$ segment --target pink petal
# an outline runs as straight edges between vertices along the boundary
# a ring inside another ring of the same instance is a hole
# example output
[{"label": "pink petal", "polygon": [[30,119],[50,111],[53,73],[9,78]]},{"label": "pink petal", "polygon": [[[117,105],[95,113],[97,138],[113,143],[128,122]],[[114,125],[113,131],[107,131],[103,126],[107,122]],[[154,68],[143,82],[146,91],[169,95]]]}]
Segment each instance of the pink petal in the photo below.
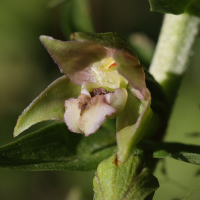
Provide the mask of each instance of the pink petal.
[{"label": "pink petal", "polygon": [[98,44],[92,42],[66,41],[62,41],[51,38],[53,37],[44,36],[40,36],[40,39],[42,43],[56,63],[59,67],[62,73],[63,73],[68,77],[69,77],[72,82],[78,85],[82,85],[83,82],[95,82],[96,80],[94,75],[90,67],[93,63],[97,62],[106,57],[107,57],[107,50],[102,46]]},{"label": "pink petal", "polygon": [[87,106],[86,106],[84,111],[80,119],[79,128],[80,126],[81,131],[85,133],[86,137],[87,136],[97,131],[97,130],[106,119],[108,116],[112,116],[116,111],[116,109],[106,103],[106,100],[104,95],[98,95],[94,97],[89,101]]},{"label": "pink petal", "polygon": [[145,79],[145,75],[143,67],[136,58],[124,52],[120,51],[116,51],[115,55],[114,53],[114,58],[117,63],[117,69],[120,74],[127,79],[129,83],[134,89],[134,93],[138,98],[142,100],[146,100],[150,97],[150,93],[148,93],[146,86]]},{"label": "pink petal", "polygon": [[79,103],[78,99],[71,98],[65,101],[65,106],[64,121],[66,124],[69,130],[76,133],[83,133],[79,127],[80,114],[81,110],[78,105]]}]

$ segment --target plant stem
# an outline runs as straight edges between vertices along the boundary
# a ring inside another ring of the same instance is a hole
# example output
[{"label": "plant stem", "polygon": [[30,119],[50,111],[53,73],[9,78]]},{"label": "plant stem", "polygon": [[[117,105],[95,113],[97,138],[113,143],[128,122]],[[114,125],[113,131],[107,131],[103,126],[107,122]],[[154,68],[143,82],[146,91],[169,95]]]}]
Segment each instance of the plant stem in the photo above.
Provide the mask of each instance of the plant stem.
[{"label": "plant stem", "polygon": [[169,14],[166,14],[164,20],[160,35],[152,63],[150,67],[150,72],[162,87],[168,99],[171,106],[172,106],[176,97],[182,77],[187,68],[189,57],[191,55],[192,49],[194,42],[199,30],[200,18],[187,14],[183,14],[178,16]]},{"label": "plant stem", "polygon": [[[161,118],[154,114],[151,123],[151,127],[155,127],[151,131],[150,135],[153,135],[151,139],[158,141],[162,140],[167,128],[169,118],[181,81],[182,78],[186,70],[188,65],[189,57],[191,55],[193,46],[199,30],[200,18],[184,13],[186,14],[176,15],[166,14],[164,20],[155,53],[149,70],[156,80],[162,87],[168,99],[170,108],[168,113],[169,114]],[[149,164],[153,172],[155,168],[157,163],[157,160],[151,160],[150,158]]]}]

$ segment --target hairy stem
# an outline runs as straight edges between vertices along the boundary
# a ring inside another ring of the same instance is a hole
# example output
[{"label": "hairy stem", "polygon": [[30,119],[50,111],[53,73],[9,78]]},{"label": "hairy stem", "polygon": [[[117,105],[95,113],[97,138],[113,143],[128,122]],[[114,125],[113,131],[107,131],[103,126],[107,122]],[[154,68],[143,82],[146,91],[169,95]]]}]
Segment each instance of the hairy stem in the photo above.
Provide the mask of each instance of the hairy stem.
[{"label": "hairy stem", "polygon": [[157,47],[154,56],[152,63],[150,67],[150,72],[162,87],[171,105],[172,106],[176,97],[177,91],[179,87],[182,77],[187,68],[189,57],[191,53],[194,42],[199,30],[200,18],[187,14],[183,14],[178,16],[169,14],[166,14],[164,20]]},{"label": "hairy stem", "polygon": [[[150,67],[150,72],[162,87],[168,99],[170,105],[169,114],[161,119],[155,116],[154,114],[151,125],[157,128],[152,138],[154,140],[161,141],[166,131],[167,126],[169,117],[181,82],[181,80],[186,70],[188,65],[189,57],[191,55],[193,46],[199,30],[200,18],[187,14],[183,14],[178,16],[169,14],[166,14],[164,20],[160,35],[152,63]],[[157,162],[156,160],[149,160],[151,170],[153,171],[155,169]]]}]

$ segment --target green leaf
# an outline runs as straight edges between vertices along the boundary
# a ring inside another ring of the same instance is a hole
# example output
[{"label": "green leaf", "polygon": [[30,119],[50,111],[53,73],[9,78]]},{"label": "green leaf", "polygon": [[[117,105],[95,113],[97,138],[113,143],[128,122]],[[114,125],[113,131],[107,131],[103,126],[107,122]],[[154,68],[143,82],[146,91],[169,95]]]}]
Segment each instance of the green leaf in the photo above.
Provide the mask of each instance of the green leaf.
[{"label": "green leaf", "polygon": [[80,86],[78,86],[70,82],[70,81],[67,77],[63,76],[56,80],[45,89],[23,112],[18,119],[16,126],[14,130],[14,136],[18,135],[22,132],[27,129],[31,126],[39,122],[49,120],[56,120],[63,121],[63,117],[64,113],[65,110],[64,105],[65,100],[71,97],[75,98],[79,95],[80,91]]},{"label": "green leaf", "polygon": [[21,138],[14,142],[4,146],[0,147],[0,168],[8,168],[15,169],[32,171],[43,170],[80,170],[85,171],[92,170],[96,169],[99,163],[104,159],[116,152],[115,125],[114,127],[115,121],[113,120],[109,120],[103,124],[99,130],[94,134],[88,137],[81,134],[72,133],[69,131],[64,123],[56,123],[52,125],[30,134]]},{"label": "green leaf", "polygon": [[142,155],[136,155],[132,154],[129,158],[126,163],[122,165],[118,165],[118,159],[116,155],[114,155],[107,159],[102,162],[98,167],[93,181],[94,189],[94,200],[105,200],[103,199],[110,200],[131,200],[135,199],[139,200],[143,200],[154,192],[159,186],[157,179],[152,175],[150,171],[145,165],[145,163],[141,156]]},{"label": "green leaf", "polygon": [[[122,116],[118,117],[117,122],[117,128],[118,126],[119,125],[124,124],[124,128],[121,129],[117,134],[118,154],[120,162],[124,163],[125,162],[135,146],[138,144],[145,134],[146,129],[149,123],[152,116],[152,111],[150,107],[151,101],[150,97],[148,101],[141,101],[141,99],[139,105],[137,102],[136,106],[136,109],[134,106],[135,106],[134,101],[127,100],[127,105],[125,108],[124,113],[122,113]],[[133,122],[136,118],[136,116],[132,118],[131,117],[128,113],[134,110],[135,112],[133,113],[138,113],[139,117],[137,119],[135,123]],[[131,92],[129,92],[128,96],[131,96]],[[119,121],[123,119],[123,123]],[[129,111],[128,112],[129,109],[133,109]],[[126,116],[126,112],[127,110],[127,114]],[[134,119],[133,121],[131,120]]]},{"label": "green leaf", "polygon": [[128,44],[126,38],[125,38],[121,35],[117,33],[112,32],[104,33],[92,33],[76,32],[71,35],[71,39],[73,39],[79,41],[88,41],[93,42],[106,47],[120,50],[124,51],[129,54],[135,57],[135,58],[139,63],[139,61],[136,54],[135,53]]},{"label": "green leaf", "polygon": [[151,11],[153,11],[165,13],[177,14],[181,14],[185,12],[187,8],[191,3],[195,1],[196,0],[149,0],[149,2],[151,6]]},{"label": "green leaf", "polygon": [[90,14],[90,9],[88,0],[68,0],[61,8],[61,27],[67,39],[68,38],[69,38],[71,33],[78,31],[89,32],[94,32],[94,30]]},{"label": "green leaf", "polygon": [[163,158],[170,157],[175,159],[193,164],[200,165],[200,146],[190,145],[183,144],[179,143],[164,143],[148,142],[144,142],[142,145],[142,149],[149,154],[154,158]]}]

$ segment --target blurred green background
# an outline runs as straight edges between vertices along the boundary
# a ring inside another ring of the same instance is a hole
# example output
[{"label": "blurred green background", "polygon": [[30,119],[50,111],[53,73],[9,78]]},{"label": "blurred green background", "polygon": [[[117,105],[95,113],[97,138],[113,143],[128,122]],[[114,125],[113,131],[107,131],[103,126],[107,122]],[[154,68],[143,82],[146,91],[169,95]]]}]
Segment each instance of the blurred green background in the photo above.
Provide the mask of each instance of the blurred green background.
[{"label": "blurred green background", "polygon": [[[61,75],[58,68],[54,63],[37,38],[41,35],[49,35],[55,38],[63,40],[67,39],[70,33],[74,31],[118,32],[127,37],[144,65],[148,67],[151,60],[155,44],[156,44],[163,18],[162,14],[150,12],[150,7],[147,0],[126,0],[122,1],[102,0],[89,1],[77,0],[42,0],[38,1],[24,0],[0,0],[0,99],[0,145],[4,145],[15,140],[12,134],[18,117],[26,106],[55,79]],[[82,195],[82,199],[88,200],[93,198],[92,183],[94,172],[28,172],[0,169],[0,199],[3,200],[56,200],[77,200],[73,194],[78,194]],[[180,142],[200,145],[200,82],[199,78],[200,70],[200,38],[195,45],[195,50],[191,58],[191,64],[183,80],[172,115],[165,140],[172,142]],[[170,159],[160,161],[155,174],[158,178],[161,186],[157,191],[154,198],[156,200],[168,200],[183,199],[189,195],[188,199],[195,200],[200,200],[200,167],[180,162]],[[44,122],[33,127],[18,137],[18,138],[48,123]],[[193,191],[193,189],[199,189],[198,191]]]}]

